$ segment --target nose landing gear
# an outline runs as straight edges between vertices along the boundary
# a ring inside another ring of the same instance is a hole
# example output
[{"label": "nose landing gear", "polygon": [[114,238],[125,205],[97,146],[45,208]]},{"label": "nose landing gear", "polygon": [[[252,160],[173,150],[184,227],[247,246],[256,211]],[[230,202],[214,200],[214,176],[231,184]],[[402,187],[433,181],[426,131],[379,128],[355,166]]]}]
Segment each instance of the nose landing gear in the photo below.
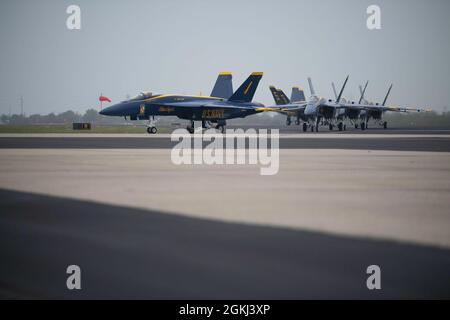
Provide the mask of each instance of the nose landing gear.
[{"label": "nose landing gear", "polygon": [[150,134],[155,134],[157,133],[157,129],[155,125],[155,121],[156,123],[154,116],[152,116],[149,120],[147,126],[147,132]]},{"label": "nose landing gear", "polygon": [[147,132],[150,134],[156,134],[157,132],[157,128],[154,126],[149,126],[151,127],[147,127]]}]

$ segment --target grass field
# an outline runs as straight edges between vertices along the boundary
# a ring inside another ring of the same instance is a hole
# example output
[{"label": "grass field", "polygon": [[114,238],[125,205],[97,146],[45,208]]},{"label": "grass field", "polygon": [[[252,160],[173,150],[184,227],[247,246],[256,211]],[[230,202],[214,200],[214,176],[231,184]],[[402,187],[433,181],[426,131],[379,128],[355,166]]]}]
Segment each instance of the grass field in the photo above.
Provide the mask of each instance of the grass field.
[{"label": "grass field", "polygon": [[[142,126],[109,125],[93,125],[91,130],[73,130],[71,125],[0,125],[0,133],[73,133],[75,134],[92,133],[146,133],[146,127]],[[170,133],[174,128],[162,127],[158,127],[158,133]]]}]

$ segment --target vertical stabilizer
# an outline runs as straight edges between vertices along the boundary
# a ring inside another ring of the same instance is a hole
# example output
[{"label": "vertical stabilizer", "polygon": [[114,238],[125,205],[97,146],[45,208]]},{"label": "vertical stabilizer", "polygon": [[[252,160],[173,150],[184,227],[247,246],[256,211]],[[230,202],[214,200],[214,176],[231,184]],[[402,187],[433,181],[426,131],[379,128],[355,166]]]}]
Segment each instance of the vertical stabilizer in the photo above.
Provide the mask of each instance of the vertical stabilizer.
[{"label": "vertical stabilizer", "polygon": [[386,95],[382,104],[382,106],[386,106],[385,105],[390,94],[391,90],[393,86],[393,84],[391,84]]},{"label": "vertical stabilizer", "polygon": [[337,103],[339,103],[341,98],[346,85],[349,78],[349,76],[347,76],[342,87],[338,96],[336,100]]},{"label": "vertical stabilizer", "polygon": [[368,81],[366,81],[366,83],[364,87],[364,90],[360,85],[359,87],[361,95],[359,100],[358,104],[361,104],[362,100],[363,101],[365,93],[366,90],[368,85]]},{"label": "vertical stabilizer", "polygon": [[311,96],[315,96],[316,95],[315,92],[312,82],[311,78],[309,77],[308,76],[308,81],[310,90]]},{"label": "vertical stabilizer", "polygon": [[229,72],[221,72],[218,76],[215,84],[213,89],[211,93],[211,97],[216,97],[221,98],[228,99],[232,96],[233,92],[232,79],[232,74]]},{"label": "vertical stabilizer", "polygon": [[330,83],[332,84],[332,87],[335,99],[337,100],[338,97],[336,89],[334,82]]},{"label": "vertical stabilizer", "polygon": [[277,89],[273,86],[271,86],[269,87],[273,97],[276,104],[277,105],[285,105],[290,103],[290,101],[283,91],[279,89]]},{"label": "vertical stabilizer", "polygon": [[238,102],[250,102],[252,101],[257,88],[260,81],[264,73],[260,72],[253,72],[247,79],[236,91],[229,99],[229,101]]},{"label": "vertical stabilizer", "polygon": [[298,87],[293,87],[292,90],[291,95],[291,99],[289,99],[293,102],[302,102],[306,101],[305,94],[304,95],[304,90]]}]

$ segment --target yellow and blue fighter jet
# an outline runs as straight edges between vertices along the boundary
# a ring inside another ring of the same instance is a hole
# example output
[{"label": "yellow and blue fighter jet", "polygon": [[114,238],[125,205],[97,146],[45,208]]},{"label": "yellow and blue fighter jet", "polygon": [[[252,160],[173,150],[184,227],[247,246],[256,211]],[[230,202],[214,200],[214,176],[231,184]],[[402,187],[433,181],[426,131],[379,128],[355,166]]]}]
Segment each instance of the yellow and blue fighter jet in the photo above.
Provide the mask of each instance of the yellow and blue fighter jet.
[{"label": "yellow and blue fighter jet", "polygon": [[120,116],[134,120],[150,120],[146,131],[153,134],[158,131],[153,122],[155,116],[176,116],[182,119],[190,120],[190,125],[186,128],[190,133],[194,133],[194,121],[202,121],[202,127],[205,128],[213,123],[220,132],[225,132],[226,119],[241,118],[260,112],[275,110],[274,108],[267,108],[262,104],[252,101],[258,85],[263,75],[263,72],[253,72],[236,91],[232,94],[232,77],[230,73],[220,73],[210,97],[208,96],[194,96],[175,94],[163,94],[141,93],[136,97],[111,106],[102,110],[99,114],[110,116]]}]

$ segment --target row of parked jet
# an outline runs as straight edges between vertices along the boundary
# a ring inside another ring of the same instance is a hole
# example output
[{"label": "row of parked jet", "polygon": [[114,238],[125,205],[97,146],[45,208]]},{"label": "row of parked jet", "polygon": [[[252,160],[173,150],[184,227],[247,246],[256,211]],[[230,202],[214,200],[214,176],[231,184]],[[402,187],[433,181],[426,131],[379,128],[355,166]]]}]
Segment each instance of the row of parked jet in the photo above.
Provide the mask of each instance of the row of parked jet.
[{"label": "row of parked jet", "polygon": [[132,120],[148,120],[147,127],[147,132],[153,134],[157,132],[155,117],[164,116],[176,116],[181,119],[189,120],[188,131],[193,134],[195,126],[195,121],[201,121],[203,128],[214,127],[221,132],[225,131],[226,120],[245,117],[262,112],[278,112],[287,115],[287,125],[291,125],[291,119],[295,118],[295,125],[301,125],[304,132],[309,130],[318,132],[321,125],[327,125],[331,131],[336,127],[340,131],[347,130],[347,124],[363,130],[367,129],[369,120],[373,120],[386,129],[388,123],[383,120],[383,116],[387,111],[398,112],[418,112],[429,111],[424,109],[389,106],[386,103],[392,88],[391,84],[382,103],[373,103],[366,100],[365,94],[368,85],[367,81],[363,89],[360,85],[360,98],[358,102],[345,100],[342,96],[349,78],[346,78],[338,95],[334,83],[332,83],[335,99],[327,99],[317,96],[310,78],[308,80],[311,96],[306,100],[304,90],[293,86],[290,100],[282,90],[271,85],[270,89],[276,105],[268,106],[252,101],[259,83],[263,75],[263,72],[253,72],[241,85],[237,90],[233,92],[232,74],[228,72],[223,72],[219,74],[210,96],[202,96],[171,94],[153,94],[149,92],[141,92],[138,96],[103,109],[100,114],[110,116],[119,116]]}]

